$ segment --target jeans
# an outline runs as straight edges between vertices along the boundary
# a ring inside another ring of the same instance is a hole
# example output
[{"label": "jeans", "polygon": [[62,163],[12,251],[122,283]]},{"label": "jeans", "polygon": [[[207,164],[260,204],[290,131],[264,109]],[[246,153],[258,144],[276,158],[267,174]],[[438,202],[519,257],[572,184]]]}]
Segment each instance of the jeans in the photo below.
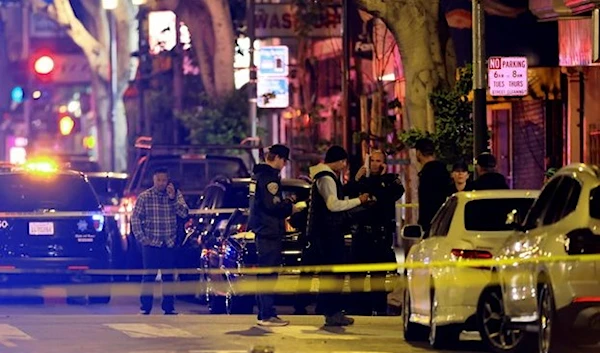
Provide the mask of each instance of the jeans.
[{"label": "jeans", "polygon": [[[145,270],[149,270],[149,273],[144,274],[142,278],[142,293],[140,298],[141,306],[141,310],[151,312],[153,305],[155,279],[159,269],[172,272],[175,268],[175,248],[143,246],[142,251],[143,266]],[[168,283],[168,286],[162,286],[163,293],[162,308],[163,312],[170,312],[174,311],[173,278],[173,273],[161,273],[162,283]]]}]

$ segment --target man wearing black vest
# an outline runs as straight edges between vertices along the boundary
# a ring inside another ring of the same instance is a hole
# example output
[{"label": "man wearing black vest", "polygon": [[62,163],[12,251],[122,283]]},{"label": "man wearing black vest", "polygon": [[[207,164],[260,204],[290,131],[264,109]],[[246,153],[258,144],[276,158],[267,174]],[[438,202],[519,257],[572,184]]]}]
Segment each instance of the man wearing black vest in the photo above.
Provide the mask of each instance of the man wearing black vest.
[{"label": "man wearing black vest", "polygon": [[[282,265],[282,243],[285,232],[285,219],[297,210],[293,204],[294,200],[282,198],[280,171],[286,164],[289,159],[290,149],[283,145],[272,145],[265,156],[265,162],[255,166],[250,186],[250,192],[249,229],[256,234],[256,242],[259,267],[277,267]],[[277,272],[257,275],[261,286],[257,295],[258,313],[258,326],[287,326],[289,322],[278,317],[274,308],[273,281],[277,279]]]},{"label": "man wearing black vest", "polygon": [[[361,194],[358,198],[348,199],[344,197],[343,188],[339,175],[347,166],[348,153],[341,146],[332,146],[327,150],[324,162],[310,168],[310,174],[313,180],[311,191],[307,228],[307,238],[311,246],[315,247],[313,251],[319,264],[326,265],[344,264],[346,260],[344,255],[345,251],[344,229],[348,220],[346,212],[367,202],[369,198],[369,194]],[[331,286],[327,285],[329,292],[319,294],[319,305],[324,311],[326,326],[344,326],[354,324],[354,319],[348,317],[343,314],[341,293],[343,288],[344,275],[339,273],[329,275],[322,273],[328,281],[332,281]]]}]

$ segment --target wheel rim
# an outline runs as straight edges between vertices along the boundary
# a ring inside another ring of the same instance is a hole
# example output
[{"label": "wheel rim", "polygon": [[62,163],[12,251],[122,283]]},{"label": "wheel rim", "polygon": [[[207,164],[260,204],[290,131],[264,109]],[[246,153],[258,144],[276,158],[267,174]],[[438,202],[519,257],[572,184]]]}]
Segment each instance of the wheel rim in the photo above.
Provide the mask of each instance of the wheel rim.
[{"label": "wheel rim", "polygon": [[483,326],[485,334],[492,345],[503,350],[510,350],[518,345],[522,338],[522,333],[518,330],[512,330],[507,327],[501,297],[498,292],[490,292],[485,296],[484,309],[482,314],[483,320]]},{"label": "wheel rim", "polygon": [[552,298],[549,292],[549,288],[545,285],[542,290],[540,304],[540,314],[539,323],[540,327],[539,334],[539,343],[540,353],[548,353],[550,348],[551,335],[552,327]]}]

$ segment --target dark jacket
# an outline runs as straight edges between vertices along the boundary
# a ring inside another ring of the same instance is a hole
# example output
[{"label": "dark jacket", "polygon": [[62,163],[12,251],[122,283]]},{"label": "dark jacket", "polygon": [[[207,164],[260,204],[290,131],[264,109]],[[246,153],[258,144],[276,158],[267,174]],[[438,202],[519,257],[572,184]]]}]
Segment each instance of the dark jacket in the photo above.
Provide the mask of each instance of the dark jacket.
[{"label": "dark jacket", "polygon": [[293,206],[291,201],[286,199],[282,199],[281,180],[278,170],[266,164],[259,164],[254,167],[253,174],[250,185],[250,205],[248,226],[257,236],[263,239],[281,239],[285,234],[285,219],[291,215]]},{"label": "dark jacket", "polygon": [[383,175],[372,175],[368,177],[364,176],[356,183],[355,190],[356,195],[363,193],[367,193],[375,197],[376,201],[365,213],[365,216],[369,225],[377,227],[382,226],[389,227],[394,224],[396,215],[395,210],[395,202],[404,195],[405,189],[400,180],[397,174],[388,173]]},{"label": "dark jacket", "polygon": [[505,189],[509,189],[509,187],[504,176],[502,174],[495,172],[488,172],[480,176],[474,181],[472,186],[474,190],[486,190]]},{"label": "dark jacket", "polygon": [[419,174],[418,200],[419,206],[419,218],[418,223],[426,230],[428,230],[431,222],[436,213],[447,197],[447,187],[450,182],[450,175],[444,163],[440,161],[435,160],[426,163],[421,170]]}]

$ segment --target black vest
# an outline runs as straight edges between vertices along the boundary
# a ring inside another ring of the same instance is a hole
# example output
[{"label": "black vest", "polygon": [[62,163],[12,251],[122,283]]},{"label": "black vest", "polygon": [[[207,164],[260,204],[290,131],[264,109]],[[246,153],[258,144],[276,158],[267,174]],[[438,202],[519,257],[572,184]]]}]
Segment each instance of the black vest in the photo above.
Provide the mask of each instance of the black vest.
[{"label": "black vest", "polygon": [[322,197],[317,188],[317,180],[325,176],[331,176],[336,184],[338,199],[344,200],[343,187],[338,177],[332,171],[323,171],[316,174],[313,181],[310,193],[310,202],[308,214],[307,229],[307,236],[308,240],[329,237],[343,237],[343,223],[347,212],[330,212],[326,205],[326,200]]}]

